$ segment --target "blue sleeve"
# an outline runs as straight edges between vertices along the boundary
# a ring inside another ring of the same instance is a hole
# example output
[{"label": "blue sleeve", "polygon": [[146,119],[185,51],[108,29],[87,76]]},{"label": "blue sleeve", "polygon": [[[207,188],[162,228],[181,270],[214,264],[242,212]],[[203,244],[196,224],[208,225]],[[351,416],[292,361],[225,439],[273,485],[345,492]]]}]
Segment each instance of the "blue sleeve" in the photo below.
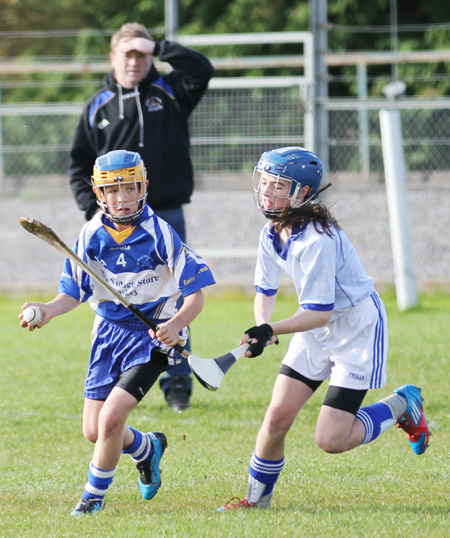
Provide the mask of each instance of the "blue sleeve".
[{"label": "blue sleeve", "polygon": [[180,238],[176,232],[160,219],[157,219],[156,223],[159,228],[156,249],[163,262],[164,262],[172,273],[183,296],[187,296],[205,287],[215,283],[211,270],[204,260],[190,247],[182,242]]},{"label": "blue sleeve", "polygon": [[179,282],[179,286],[183,296],[187,296],[203,288],[215,283],[215,280],[209,267],[203,259],[192,249],[183,243],[184,260],[182,260],[183,268],[180,281]]},{"label": "blue sleeve", "polygon": [[[80,302],[86,302],[92,294],[92,289],[91,291],[89,276],[68,258],[66,258],[64,264],[59,283],[58,290],[59,293],[63,293],[72,297]],[[74,252],[77,252],[78,240],[73,248]]]},{"label": "blue sleeve", "polygon": [[267,296],[272,296],[277,294],[278,290],[276,289],[266,289],[262,288],[259,286],[255,286],[256,291],[259,293],[261,293]]},{"label": "blue sleeve", "polygon": [[334,310],[334,303],[324,305],[324,304],[304,303],[301,304],[301,305],[303,309],[307,310],[322,311],[329,311]]}]

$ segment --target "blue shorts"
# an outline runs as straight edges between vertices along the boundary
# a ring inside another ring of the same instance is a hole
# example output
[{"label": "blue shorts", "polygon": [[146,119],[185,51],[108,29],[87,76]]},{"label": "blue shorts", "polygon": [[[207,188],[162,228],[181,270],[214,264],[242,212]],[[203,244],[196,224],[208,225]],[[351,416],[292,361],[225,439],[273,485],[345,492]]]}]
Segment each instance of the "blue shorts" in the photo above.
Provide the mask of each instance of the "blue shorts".
[{"label": "blue shorts", "polygon": [[84,397],[91,399],[106,399],[109,394],[116,384],[120,375],[134,366],[150,362],[153,348],[165,354],[169,351],[156,338],[152,339],[148,332],[148,328],[140,322],[118,323],[107,321],[97,315],[94,322],[91,343],[91,352],[85,384]]}]

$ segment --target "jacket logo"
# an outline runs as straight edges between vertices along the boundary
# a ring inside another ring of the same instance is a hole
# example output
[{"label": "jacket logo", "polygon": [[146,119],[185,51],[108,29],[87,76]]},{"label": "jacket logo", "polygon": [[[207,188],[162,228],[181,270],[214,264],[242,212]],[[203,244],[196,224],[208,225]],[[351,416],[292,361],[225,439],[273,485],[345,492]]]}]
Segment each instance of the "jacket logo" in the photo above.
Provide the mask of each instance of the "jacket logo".
[{"label": "jacket logo", "polygon": [[146,107],[149,112],[155,112],[163,109],[163,105],[161,99],[157,97],[151,97],[146,99],[145,104]]},{"label": "jacket logo", "polygon": [[97,124],[98,129],[102,130],[109,125],[110,125],[110,123],[105,117],[102,121]]}]

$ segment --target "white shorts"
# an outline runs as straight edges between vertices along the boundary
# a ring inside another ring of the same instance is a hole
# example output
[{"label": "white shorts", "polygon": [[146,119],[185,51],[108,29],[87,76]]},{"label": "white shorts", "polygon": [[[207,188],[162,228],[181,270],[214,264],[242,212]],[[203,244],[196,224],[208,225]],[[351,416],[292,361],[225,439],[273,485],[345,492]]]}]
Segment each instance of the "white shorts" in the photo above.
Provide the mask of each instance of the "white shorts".
[{"label": "white shorts", "polygon": [[282,362],[297,372],[312,380],[322,381],[330,377],[330,385],[340,387],[359,390],[379,388],[385,385],[387,381],[386,364],[388,345],[387,318],[384,306],[378,294],[374,292],[370,297],[358,303],[345,314],[334,320],[324,327],[305,332],[295,333],[290,342],[288,350]]}]

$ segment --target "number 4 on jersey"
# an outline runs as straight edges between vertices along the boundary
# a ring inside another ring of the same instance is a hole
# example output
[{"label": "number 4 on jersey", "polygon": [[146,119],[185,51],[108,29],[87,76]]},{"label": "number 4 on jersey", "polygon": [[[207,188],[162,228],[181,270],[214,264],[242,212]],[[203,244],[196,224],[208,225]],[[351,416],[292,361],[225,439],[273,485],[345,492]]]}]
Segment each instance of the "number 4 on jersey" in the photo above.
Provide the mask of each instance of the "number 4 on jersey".
[{"label": "number 4 on jersey", "polygon": [[125,259],[124,253],[121,253],[118,258],[116,262],[117,265],[121,265],[122,267],[126,267],[127,263]]}]

